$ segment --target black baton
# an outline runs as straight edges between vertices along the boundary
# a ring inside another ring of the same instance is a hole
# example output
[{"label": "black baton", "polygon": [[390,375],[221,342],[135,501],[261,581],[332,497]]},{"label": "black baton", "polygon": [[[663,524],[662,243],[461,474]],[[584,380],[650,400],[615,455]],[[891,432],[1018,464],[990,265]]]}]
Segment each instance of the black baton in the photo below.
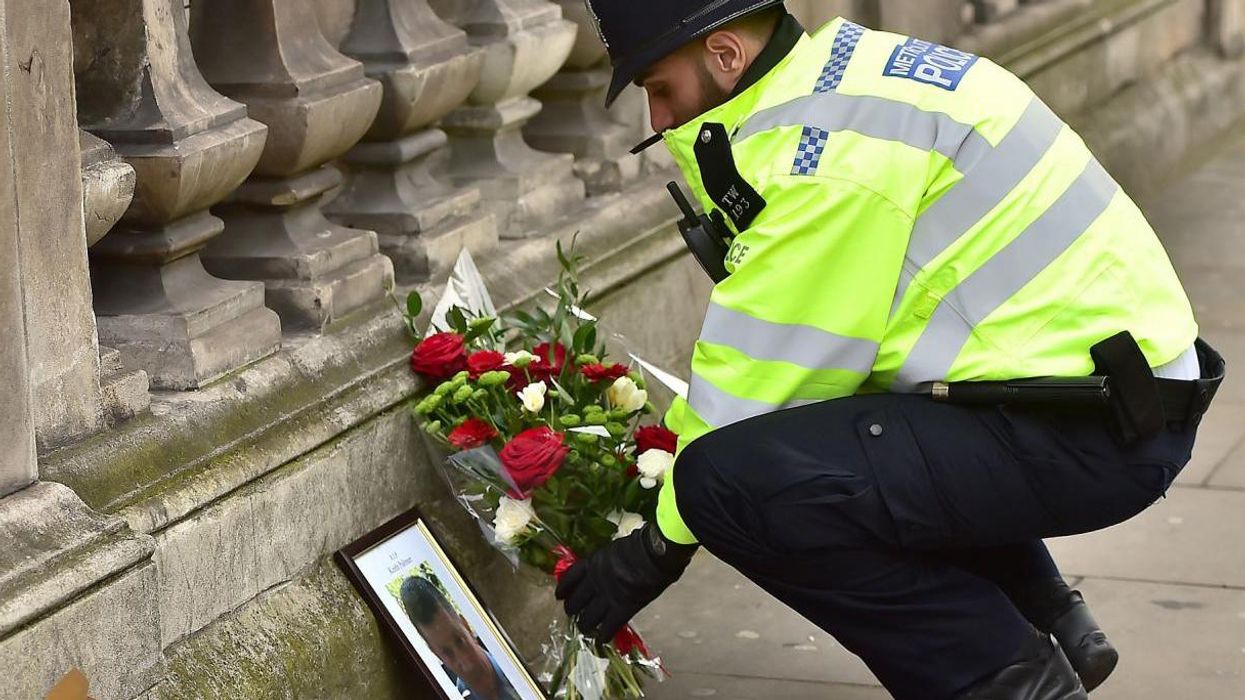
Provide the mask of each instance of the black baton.
[{"label": "black baton", "polygon": [[953,383],[937,382],[933,384],[931,395],[937,401],[954,404],[971,405],[1038,405],[1061,406],[1104,406],[1108,404],[1111,394],[1108,377],[1099,376],[1070,378],[1041,378],[991,382],[963,382]]}]

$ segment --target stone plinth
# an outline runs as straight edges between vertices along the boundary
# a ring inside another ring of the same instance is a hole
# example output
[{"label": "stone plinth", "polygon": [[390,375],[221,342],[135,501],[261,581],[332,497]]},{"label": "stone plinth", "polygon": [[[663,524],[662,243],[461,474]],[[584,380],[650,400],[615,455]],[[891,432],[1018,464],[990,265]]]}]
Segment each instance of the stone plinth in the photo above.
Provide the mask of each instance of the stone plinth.
[{"label": "stone plinth", "polygon": [[74,0],[72,13],[80,120],[85,128],[109,142],[135,171],[137,180],[133,203],[114,230],[90,249],[91,271],[100,342],[121,352],[126,368],[146,370],[154,387],[191,390],[275,351],[281,342],[278,318],[263,306],[263,285],[217,279],[205,272],[198,253],[224,226],[206,211],[240,184],[258,160],[265,141],[265,126],[247,117],[245,108],[213,91],[200,75],[191,56],[182,4],[176,0]]},{"label": "stone plinth", "polygon": [[584,197],[584,186],[572,173],[573,157],[534,151],[523,138],[522,129],[541,109],[541,104],[526,94],[552,77],[570,54],[576,34],[576,25],[563,19],[558,5],[540,0],[442,0],[434,5],[443,15],[466,30],[473,43],[485,49],[482,78],[465,105],[445,116],[441,126],[450,135],[453,157],[448,170],[455,184],[479,186],[490,209],[500,217],[502,237],[516,238],[536,234],[556,219],[563,217]]},{"label": "stone plinth", "polygon": [[164,673],[156,608],[156,570],[150,559],[153,548],[152,538],[131,533],[120,519],[104,517],[89,510],[68,486],[41,481],[0,501],[0,667],[6,670],[0,695],[7,698],[41,698],[70,668],[80,668],[91,681],[93,698],[128,698],[152,686]]},{"label": "stone plinth", "polygon": [[431,170],[443,168],[448,155],[446,134],[430,126],[466,99],[479,81],[484,52],[468,44],[466,34],[437,17],[425,0],[359,0],[351,29],[340,50],[363,63],[368,76],[379,81],[385,90],[379,113],[363,140],[343,157],[348,177],[340,195],[324,208],[330,219],[338,223],[377,231],[381,250],[392,259],[401,282],[421,282],[450,268],[463,247],[478,253],[497,246],[496,220],[480,211],[481,192],[471,185],[455,189],[437,179]]},{"label": "stone plinth", "polygon": [[628,152],[637,143],[627,125],[618,123],[604,107],[605,94],[612,77],[605,47],[599,37],[583,0],[558,0],[564,16],[578,27],[575,43],[563,69],[532,93],[544,107],[524,128],[524,136],[531,145],[544,151],[572,153],[575,157],[574,173],[585,182],[589,195],[618,191],[640,174],[641,159]]},{"label": "stone plinth", "polygon": [[214,88],[246,104],[252,116],[270,128],[270,137],[252,177],[214,212],[226,220],[225,234],[211,243],[203,255],[209,271],[227,278],[264,281],[267,304],[281,315],[284,328],[321,331],[337,320],[382,300],[393,277],[391,262],[379,254],[375,233],[332,224],[321,211],[322,198],[342,183],[341,173],[327,163],[349,150],[370,127],[383,95],[379,84],[365,77],[362,65],[338,53],[322,34],[315,15],[298,0],[220,0],[192,4],[192,41],[202,71]]}]

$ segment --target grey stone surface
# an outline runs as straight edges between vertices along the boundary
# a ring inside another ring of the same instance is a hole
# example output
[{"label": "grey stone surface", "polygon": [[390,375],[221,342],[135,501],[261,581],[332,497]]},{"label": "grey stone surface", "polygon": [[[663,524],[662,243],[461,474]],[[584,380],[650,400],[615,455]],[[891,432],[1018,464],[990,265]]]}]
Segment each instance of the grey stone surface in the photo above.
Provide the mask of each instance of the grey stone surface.
[{"label": "grey stone surface", "polygon": [[352,148],[371,126],[383,97],[380,84],[365,77],[362,65],[338,52],[321,33],[316,16],[296,0],[223,0],[192,4],[191,38],[198,63],[210,84],[247,106],[251,116],[269,127],[269,138],[251,178],[214,211],[226,221],[225,233],[209,243],[202,256],[211,273],[231,279],[264,281],[267,305],[281,316],[284,329],[321,332],[382,300],[393,279],[392,263],[379,254],[376,233],[333,224],[321,213],[322,196],[341,185],[341,174],[327,163]]},{"label": "grey stone surface", "polygon": [[0,641],[0,666],[5,669],[4,681],[0,688],[0,697],[15,700],[42,698],[57,680],[72,668],[80,668],[91,682],[91,696],[101,700],[124,700],[148,689],[165,674],[151,598],[155,595],[156,572],[154,566],[147,563],[106,582],[88,590],[86,595],[36,624]]},{"label": "grey stone surface", "polygon": [[965,27],[964,4],[961,0],[924,0],[916,4],[908,0],[876,0],[877,11],[880,25],[892,31],[921,37],[928,40],[947,43],[952,41],[961,34]]},{"label": "grey stone surface", "polygon": [[[159,602],[162,639],[166,647],[270,588],[293,578],[309,563],[326,556],[385,520],[428,498],[428,487],[437,483],[435,474],[417,467],[420,449],[413,442],[416,432],[406,411],[398,410],[341,437],[335,443],[312,453],[156,534],[156,560],[160,573]],[[229,571],[229,585],[220,585],[220,572]]]},{"label": "grey stone surface", "polygon": [[542,107],[526,94],[553,76],[570,54],[576,35],[576,25],[563,19],[559,6],[545,0],[442,0],[433,6],[446,17],[467,31],[473,43],[485,49],[482,77],[466,104],[447,115],[440,126],[450,135],[453,156],[446,173],[458,184],[479,186],[489,211],[497,215],[502,238],[522,238],[542,233],[542,228],[565,216],[585,196],[584,184],[572,175],[573,156],[544,153],[532,149],[524,139],[521,129]]},{"label": "grey stone surface", "polygon": [[133,167],[121,160],[109,144],[88,132],[79,130],[81,155],[83,206],[87,247],[97,242],[118,222],[131,203],[136,185],[136,176]]},{"label": "grey stone surface", "polygon": [[150,405],[149,380],[145,371],[125,369],[119,351],[102,345],[100,349],[101,377],[101,388],[105,422],[111,426],[132,418],[146,411]]},{"label": "grey stone surface", "polygon": [[127,698],[151,685],[162,671],[156,612],[151,603],[156,581],[155,570],[150,563],[152,540],[129,532],[120,520],[92,513],[71,490],[60,484],[40,482],[0,500],[0,666],[7,670],[0,688],[0,698],[39,698],[70,668],[79,667],[95,680],[94,691],[98,698]]},{"label": "grey stone surface", "polygon": [[38,0],[12,0],[5,29],[8,55],[13,63],[6,77],[9,104],[23,106],[11,111],[10,124],[15,137],[12,143],[21,241],[23,284],[31,389],[37,439],[43,450],[89,434],[99,426],[101,415],[98,352],[87,265],[72,64],[73,57],[68,4],[63,2],[47,4]]},{"label": "grey stone surface", "polygon": [[379,81],[385,90],[379,113],[362,142],[343,157],[348,178],[341,192],[324,210],[335,223],[377,231],[381,250],[392,259],[401,282],[414,283],[438,276],[451,266],[462,248],[481,253],[497,246],[496,219],[478,211],[481,195],[476,187],[449,188],[432,171],[442,166],[448,154],[446,133],[430,126],[463,101],[478,84],[484,56],[481,49],[469,46],[464,32],[439,19],[425,1],[367,0],[358,3],[354,20],[340,47],[345,54],[362,62],[368,76]]},{"label": "grey stone surface", "polygon": [[110,143],[138,174],[134,199],[122,222],[90,251],[94,300],[101,342],[122,352],[127,369],[146,371],[153,386],[170,389],[195,389],[241,366],[272,353],[281,342],[277,317],[263,306],[262,285],[216,279],[204,272],[198,252],[222,230],[222,223],[205,211],[232,191],[256,164],[266,138],[265,126],[247,118],[245,108],[210,89],[192,59],[182,5],[172,0],[73,0],[72,13],[80,120],[85,127]]},{"label": "grey stone surface", "polygon": [[606,48],[600,39],[586,4],[577,0],[557,0],[564,17],[577,25],[575,42],[562,70],[533,92],[533,96],[542,102],[542,110],[524,128],[524,136],[531,145],[545,151],[571,153],[576,157],[574,172],[585,182],[589,195],[618,191],[640,175],[641,157],[630,155],[629,150],[636,142],[629,124],[617,122],[604,107],[605,91],[610,82],[611,74]]},{"label": "grey stone surface", "polygon": [[[0,326],[10,330],[0,338],[0,386],[11,387],[0,399],[0,413],[6,417],[0,424],[0,496],[27,485],[36,478],[34,422],[30,399],[30,383],[22,289],[20,231],[18,224],[18,198],[11,154],[14,134],[7,112],[0,112],[0,186],[0,268],[12,272],[0,276]],[[7,52],[0,51],[0,69],[9,71]],[[7,16],[9,9],[6,3],[0,3],[0,18]],[[7,45],[7,37],[0,33],[0,41]],[[7,96],[7,89],[0,85],[0,94]]]}]

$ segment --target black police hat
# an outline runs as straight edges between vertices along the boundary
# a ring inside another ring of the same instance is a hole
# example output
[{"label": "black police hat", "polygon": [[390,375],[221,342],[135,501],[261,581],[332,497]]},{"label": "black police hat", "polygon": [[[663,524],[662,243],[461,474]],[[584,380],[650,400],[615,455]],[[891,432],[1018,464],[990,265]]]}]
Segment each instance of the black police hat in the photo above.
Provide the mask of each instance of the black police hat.
[{"label": "black police hat", "polygon": [[783,0],[585,0],[589,11],[593,16],[602,39],[606,45],[614,68],[613,78],[607,94],[606,105],[611,104],[628,84],[633,81],[652,65],[694,39],[737,19],[764,9],[782,4]]}]

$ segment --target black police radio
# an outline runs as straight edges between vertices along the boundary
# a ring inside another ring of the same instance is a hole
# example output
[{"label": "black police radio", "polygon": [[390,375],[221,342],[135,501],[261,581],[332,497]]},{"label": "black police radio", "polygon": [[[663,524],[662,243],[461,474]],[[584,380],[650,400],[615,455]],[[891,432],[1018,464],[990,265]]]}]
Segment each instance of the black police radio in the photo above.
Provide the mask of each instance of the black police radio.
[{"label": "black police radio", "polygon": [[712,216],[702,214],[698,215],[676,182],[670,181],[667,188],[684,217],[678,222],[678,226],[687,246],[702,268],[715,283],[719,283],[727,279],[729,275],[724,263],[730,247],[729,239],[725,232],[728,230],[719,212],[713,212],[719,221]]}]

